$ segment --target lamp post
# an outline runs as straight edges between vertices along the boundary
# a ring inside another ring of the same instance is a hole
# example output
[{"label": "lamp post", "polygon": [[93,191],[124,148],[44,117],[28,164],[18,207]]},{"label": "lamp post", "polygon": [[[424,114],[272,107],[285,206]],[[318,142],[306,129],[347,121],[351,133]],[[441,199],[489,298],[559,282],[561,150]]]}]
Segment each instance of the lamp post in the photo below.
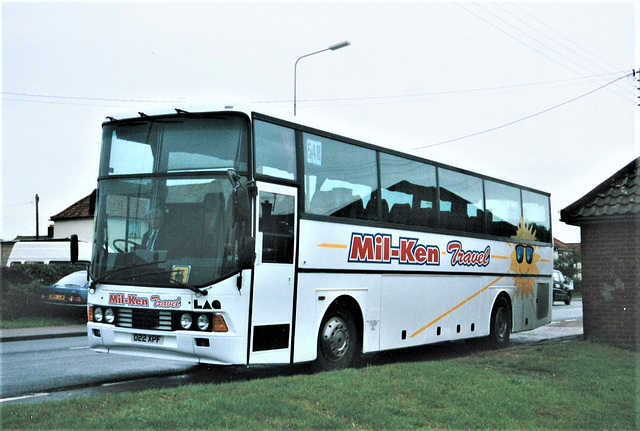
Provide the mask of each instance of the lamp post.
[{"label": "lamp post", "polygon": [[297,69],[297,65],[299,61],[303,58],[307,57],[324,52],[329,50],[333,51],[349,46],[351,43],[348,41],[345,41],[332,45],[327,48],[314,52],[304,55],[298,58],[295,63],[294,68],[294,117],[296,114],[296,89]]}]

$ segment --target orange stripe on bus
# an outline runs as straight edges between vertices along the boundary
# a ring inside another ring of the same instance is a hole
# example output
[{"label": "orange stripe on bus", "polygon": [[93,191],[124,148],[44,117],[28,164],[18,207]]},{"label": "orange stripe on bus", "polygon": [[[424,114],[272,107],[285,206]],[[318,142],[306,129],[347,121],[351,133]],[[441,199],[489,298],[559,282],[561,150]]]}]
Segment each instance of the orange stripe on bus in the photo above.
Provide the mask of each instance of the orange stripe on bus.
[{"label": "orange stripe on bus", "polygon": [[317,245],[319,246],[317,247],[332,248],[343,249],[347,249],[349,245],[341,244],[322,243]]},{"label": "orange stripe on bus", "polygon": [[434,324],[465,304],[488,289],[495,284],[500,281],[503,277],[501,276],[486,286],[463,301],[449,310],[444,313],[422,328],[420,329],[410,336],[411,339],[416,336]]}]

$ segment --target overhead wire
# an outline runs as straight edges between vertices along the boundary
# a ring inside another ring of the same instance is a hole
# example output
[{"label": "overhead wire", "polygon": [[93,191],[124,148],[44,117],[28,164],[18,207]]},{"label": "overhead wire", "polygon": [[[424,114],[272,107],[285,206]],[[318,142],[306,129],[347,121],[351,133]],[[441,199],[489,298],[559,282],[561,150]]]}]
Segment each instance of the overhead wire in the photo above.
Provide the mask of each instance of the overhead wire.
[{"label": "overhead wire", "polygon": [[98,107],[114,107],[114,108],[127,106],[123,104],[106,104],[102,103],[98,104],[94,103],[83,103],[68,101],[69,102],[61,101],[57,101],[49,100],[45,101],[41,100],[28,100],[16,98],[7,98],[3,97],[3,101],[11,101],[25,103],[34,103],[45,104],[64,105],[79,106]]},{"label": "overhead wire", "polygon": [[429,148],[458,141],[483,134],[498,130],[512,125],[546,113],[583,98],[619,81],[633,74],[631,73],[617,78],[593,90],[559,104],[519,119],[510,122],[505,124],[488,129],[466,135],[456,138],[432,144],[412,148],[415,150]]},{"label": "overhead wire", "polygon": [[[527,91],[529,87],[535,87],[534,90],[544,87],[550,88],[555,87],[573,85],[580,85],[579,81],[591,78],[603,78],[610,75],[624,73],[621,69],[620,71],[603,73],[594,75],[563,79],[495,86],[454,90],[448,90],[400,94],[396,95],[376,96],[344,97],[309,99],[304,99],[298,100],[298,103],[302,102],[309,103],[336,102],[363,102],[372,101],[382,103],[395,103],[404,101],[397,99],[415,99],[429,97],[452,96],[457,97],[461,96],[468,97],[470,93],[477,93],[500,94],[506,92],[503,90],[512,91]],[[251,102],[258,104],[289,104],[293,102],[290,98],[286,100],[258,100]],[[333,106],[343,106],[346,104],[330,105]]]},{"label": "overhead wire", "polygon": [[43,94],[27,93],[12,92],[2,91],[2,94],[13,96],[19,96],[39,98],[65,99],[80,100],[102,101],[113,102],[141,103],[166,103],[175,102],[175,100],[151,100],[129,99],[111,98],[97,97],[75,96],[47,95]]},{"label": "overhead wire", "polygon": [[[532,25],[528,22],[507,9],[499,3],[494,3],[495,6],[516,19],[517,20],[537,33],[566,50],[579,57],[585,61],[598,68],[603,70],[607,70],[606,68],[561,42],[557,39],[546,34],[546,33]],[[569,41],[577,45],[575,42],[565,36],[563,36],[545,23],[537,19],[521,8],[514,4],[511,5],[525,13],[530,17]],[[619,68],[594,54],[586,51],[591,55],[606,63],[613,68],[618,69]]]},{"label": "overhead wire", "polygon": [[610,66],[614,68],[618,68],[618,66],[614,65],[598,55],[590,51],[571,39],[559,32],[524,9],[520,7],[515,3],[510,3],[510,7],[511,6],[519,10],[534,20],[550,30],[554,33],[561,37],[585,52],[590,55],[596,58]]},{"label": "overhead wire", "polygon": [[16,204],[3,205],[2,208],[9,208],[19,206],[29,205],[34,203],[36,201],[27,201],[29,202],[14,203]]},{"label": "overhead wire", "polygon": [[[403,101],[399,99],[415,99],[429,97],[437,97],[460,94],[468,95],[472,92],[485,92],[512,89],[532,85],[556,84],[560,82],[581,79],[586,79],[597,84],[593,78],[606,75],[607,73],[597,74],[581,65],[572,59],[552,48],[498,16],[481,5],[475,4],[482,10],[556,54],[572,63],[589,71],[592,75],[585,75],[555,59],[505,30],[485,19],[459,3],[454,3],[460,7],[484,22],[545,57],[581,76],[565,80],[547,81],[538,83],[522,84],[471,89],[414,93],[399,95],[340,98],[308,99],[299,101],[316,103],[329,102],[354,102],[373,101],[387,103],[395,99],[397,104]],[[174,102],[178,100],[150,100],[92,97],[48,95],[30,93],[2,92],[6,95],[21,97],[92,101],[132,103],[168,103]],[[565,45],[555,40],[500,5],[494,4],[496,6],[533,30],[594,65],[595,64]],[[529,17],[575,45],[584,51],[615,67],[605,60],[590,52],[518,6],[512,5]],[[281,103],[291,103],[291,100],[258,100],[253,103],[268,103],[272,104]],[[48,103],[43,101],[26,100],[7,98],[3,98],[7,100],[36,103]],[[59,104],[74,104],[76,103],[48,102]],[[627,97],[609,89],[625,99]],[[619,72],[609,72],[608,74],[621,73]],[[115,106],[113,105],[98,105],[102,106]]]},{"label": "overhead wire", "polygon": [[[416,99],[428,97],[455,96],[468,96],[473,93],[497,94],[514,91],[523,91],[574,85],[581,85],[580,81],[606,77],[615,74],[624,73],[620,69],[619,71],[555,80],[521,83],[486,87],[411,93],[394,95],[352,97],[336,98],[306,99],[299,100],[299,102],[341,102],[380,101],[384,103],[389,100],[408,99]],[[102,106],[111,107],[124,105],[83,103],[76,103],[86,101],[95,101],[133,103],[177,103],[180,99],[169,100],[126,99],[98,97],[53,95],[2,91],[4,101],[5,100],[29,103],[58,104],[88,106]],[[259,104],[290,104],[292,99],[285,100],[256,100],[251,103]],[[37,99],[50,99],[48,100],[35,100]],[[18,97],[26,97],[26,100]]]},{"label": "overhead wire", "polygon": [[[521,23],[532,29],[534,31],[558,46],[583,60],[601,70],[605,71],[612,70],[597,63],[554,37],[550,36],[544,32],[502,6],[498,3],[494,3],[495,6],[516,19]],[[531,18],[564,39],[570,42],[583,51],[614,69],[620,69],[616,66],[578,44],[576,42],[560,33],[547,24],[536,18],[532,15],[514,4],[510,4]],[[568,60],[591,73],[595,73],[595,71],[575,61],[566,55],[557,53]],[[628,93],[629,88],[623,87],[622,83],[617,83],[613,86],[624,92]],[[627,99],[627,97],[615,91],[611,88],[609,90]],[[634,84],[629,79],[628,83]],[[544,46],[549,46],[545,44]]]},{"label": "overhead wire", "polygon": [[[521,44],[534,51],[555,63],[579,75],[583,75],[581,72],[554,58],[539,49],[524,41],[520,38],[490,21],[459,3],[454,3],[458,6],[482,21],[520,43]],[[593,74],[594,72],[590,70],[545,44],[539,41],[534,37],[526,33],[489,11],[480,4],[475,5],[490,15],[501,21],[510,27],[513,28],[547,49],[555,53],[561,57],[577,65]],[[619,96],[629,100],[626,96],[619,93],[612,89],[608,89]]]}]

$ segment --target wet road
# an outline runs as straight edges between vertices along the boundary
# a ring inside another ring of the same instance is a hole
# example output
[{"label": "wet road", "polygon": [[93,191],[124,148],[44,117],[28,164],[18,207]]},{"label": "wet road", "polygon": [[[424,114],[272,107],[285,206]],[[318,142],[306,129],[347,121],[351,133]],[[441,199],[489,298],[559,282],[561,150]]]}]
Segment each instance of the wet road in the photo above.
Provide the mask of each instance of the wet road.
[{"label": "wet road", "polygon": [[583,326],[582,303],[581,299],[575,300],[574,298],[570,305],[566,305],[562,302],[554,302],[552,313],[552,322],[544,326],[531,331],[518,333],[511,336],[511,340],[513,344],[528,343],[544,341],[563,337],[578,336],[583,334]]}]

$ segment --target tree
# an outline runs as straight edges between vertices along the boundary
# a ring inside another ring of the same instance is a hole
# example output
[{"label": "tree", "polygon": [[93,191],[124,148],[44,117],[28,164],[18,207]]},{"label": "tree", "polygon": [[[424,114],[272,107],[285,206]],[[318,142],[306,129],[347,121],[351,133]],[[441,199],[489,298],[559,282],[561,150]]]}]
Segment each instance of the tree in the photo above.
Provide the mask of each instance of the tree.
[{"label": "tree", "polygon": [[580,272],[580,268],[579,264],[581,261],[580,251],[574,250],[564,251],[558,253],[558,257],[554,261],[554,269],[559,270],[567,278],[575,281],[573,282],[578,282],[582,279],[579,276]]}]

